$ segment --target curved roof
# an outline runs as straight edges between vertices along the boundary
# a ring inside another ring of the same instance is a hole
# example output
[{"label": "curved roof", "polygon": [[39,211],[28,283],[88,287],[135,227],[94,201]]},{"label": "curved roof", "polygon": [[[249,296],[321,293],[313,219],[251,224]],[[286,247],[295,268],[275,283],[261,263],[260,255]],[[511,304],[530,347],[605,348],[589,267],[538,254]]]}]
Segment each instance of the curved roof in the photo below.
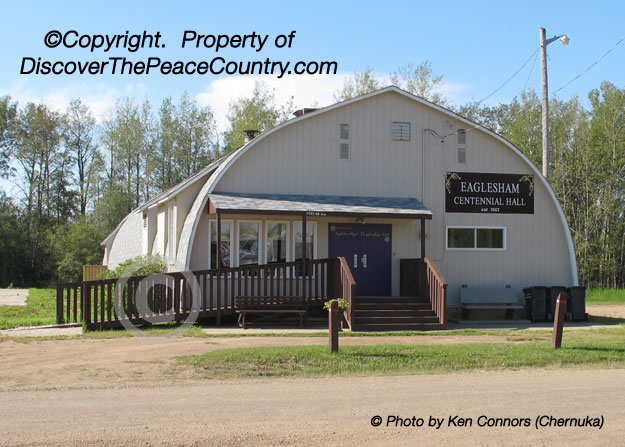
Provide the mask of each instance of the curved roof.
[{"label": "curved roof", "polygon": [[189,186],[200,180],[203,176],[212,172],[221,164],[226,157],[224,156],[206,166],[196,173],[181,182],[162,192],[150,200],[138,207],[130,211],[129,213],[105,239],[101,243],[102,246],[107,245],[112,241],[128,218],[134,213],[139,210],[143,211],[159,203],[168,199]]},{"label": "curved roof", "polygon": [[252,149],[261,141],[285,127],[306,119],[319,115],[349,104],[389,92],[394,92],[458,120],[477,130],[483,132],[501,142],[523,160],[545,187],[558,213],[565,236],[568,249],[571,272],[574,286],[578,284],[578,275],[574,247],[568,224],[561,207],[551,187],[544,177],[525,155],[504,137],[485,127],[459,115],[445,108],[432,103],[394,86],[390,86],[385,88],[341,102],[298,117],[285,122],[261,134],[242,147],[225,157],[203,186],[186,218],[181,236],[177,258],[177,265],[184,269],[188,268],[191,256],[191,246],[201,214],[208,200],[208,196],[214,189],[225,173],[243,154]]}]

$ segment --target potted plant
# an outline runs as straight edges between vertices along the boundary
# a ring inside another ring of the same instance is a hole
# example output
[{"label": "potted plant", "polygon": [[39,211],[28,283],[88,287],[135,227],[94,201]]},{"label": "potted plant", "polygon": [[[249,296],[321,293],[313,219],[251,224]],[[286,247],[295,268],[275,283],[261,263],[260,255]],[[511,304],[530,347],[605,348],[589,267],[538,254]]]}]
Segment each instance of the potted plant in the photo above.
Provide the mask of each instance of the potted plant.
[{"label": "potted plant", "polygon": [[344,312],[349,306],[349,304],[345,299],[341,298],[335,298],[337,299],[332,299],[325,302],[323,308],[325,310],[330,310],[332,303],[335,302],[337,303],[340,315],[340,325],[339,330],[342,330],[343,326],[344,318]]}]

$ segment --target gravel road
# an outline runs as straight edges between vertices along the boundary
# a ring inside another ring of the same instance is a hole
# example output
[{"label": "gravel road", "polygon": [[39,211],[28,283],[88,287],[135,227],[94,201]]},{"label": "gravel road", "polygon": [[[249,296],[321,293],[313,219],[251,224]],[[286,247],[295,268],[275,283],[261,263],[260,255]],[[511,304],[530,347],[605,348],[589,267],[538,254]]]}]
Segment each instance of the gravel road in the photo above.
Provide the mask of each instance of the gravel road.
[{"label": "gravel road", "polygon": [[[287,445],[360,446],[364,445],[520,445],[622,445],[625,434],[625,407],[621,403],[625,385],[625,370],[525,370],[501,372],[481,372],[418,376],[212,381],[197,385],[74,390],[0,392],[0,445],[103,445],[118,446],[135,445],[150,446],[205,445],[209,446],[242,445],[267,446]],[[560,418],[603,418],[603,427],[549,427],[536,429],[533,424],[540,414]],[[494,418],[530,418],[531,427],[477,427],[481,415]],[[385,426],[389,416],[424,418],[424,427],[405,427]],[[449,417],[473,418],[473,426],[449,426]],[[427,427],[430,416],[444,419],[440,429]],[[370,420],[377,415],[383,416],[382,426],[372,428]]]}]

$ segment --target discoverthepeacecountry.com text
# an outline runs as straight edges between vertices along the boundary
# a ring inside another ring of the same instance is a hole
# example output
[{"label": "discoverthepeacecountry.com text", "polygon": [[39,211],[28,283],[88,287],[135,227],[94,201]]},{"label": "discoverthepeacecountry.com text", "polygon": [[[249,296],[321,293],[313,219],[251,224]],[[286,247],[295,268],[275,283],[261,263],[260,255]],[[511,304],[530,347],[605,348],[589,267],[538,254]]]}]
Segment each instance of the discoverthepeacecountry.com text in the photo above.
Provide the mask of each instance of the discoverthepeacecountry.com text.
[{"label": "discoverthepeacecountry.com text", "polygon": [[[292,48],[296,33],[295,29],[287,34],[270,35],[253,32],[248,34],[203,34],[193,30],[184,30],[180,42],[180,49],[192,49],[216,53],[208,57],[190,60],[168,60],[152,54],[142,59],[117,55],[99,59],[86,59],[52,60],[30,55],[22,58],[20,70],[20,74],[51,75],[147,75],[151,74],[170,75],[245,75],[249,74],[262,75],[274,75],[280,78],[288,74],[337,74],[338,63],[334,61],[282,61],[259,57],[254,60],[230,60],[224,56],[218,55],[219,51],[237,49],[252,51],[258,55],[264,48],[272,47],[279,49]],[[124,50],[135,55],[139,50],[146,49],[154,51],[165,49],[166,45],[164,37],[159,31],[152,33],[145,31],[140,34],[132,34],[128,31],[122,34],[94,34],[82,33],[74,29],[64,31],[50,30],[43,39],[46,47],[51,48],[59,47],[79,51],[87,51],[93,54]]]}]

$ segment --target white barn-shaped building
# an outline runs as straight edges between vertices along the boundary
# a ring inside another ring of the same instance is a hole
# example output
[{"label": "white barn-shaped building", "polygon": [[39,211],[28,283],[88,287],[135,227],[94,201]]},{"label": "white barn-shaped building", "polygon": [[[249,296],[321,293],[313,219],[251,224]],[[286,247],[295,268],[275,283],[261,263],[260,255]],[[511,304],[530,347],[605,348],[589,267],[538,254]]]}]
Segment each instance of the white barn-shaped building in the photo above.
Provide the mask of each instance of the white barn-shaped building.
[{"label": "white barn-shaped building", "polygon": [[[317,110],[308,111],[248,141],[245,145],[130,213],[103,242],[105,249],[104,264],[113,269],[122,261],[144,254],[163,255],[170,271],[190,271],[302,260],[344,257],[356,282],[356,296],[403,296],[403,260],[416,260],[427,257],[447,281],[446,307],[453,308],[459,305],[461,287],[498,288],[509,286],[521,303],[523,288],[534,285],[578,285],[575,253],[567,222],[553,191],[535,166],[515,147],[499,135],[456,114],[393,86]],[[307,243],[302,245],[304,227]]]}]

